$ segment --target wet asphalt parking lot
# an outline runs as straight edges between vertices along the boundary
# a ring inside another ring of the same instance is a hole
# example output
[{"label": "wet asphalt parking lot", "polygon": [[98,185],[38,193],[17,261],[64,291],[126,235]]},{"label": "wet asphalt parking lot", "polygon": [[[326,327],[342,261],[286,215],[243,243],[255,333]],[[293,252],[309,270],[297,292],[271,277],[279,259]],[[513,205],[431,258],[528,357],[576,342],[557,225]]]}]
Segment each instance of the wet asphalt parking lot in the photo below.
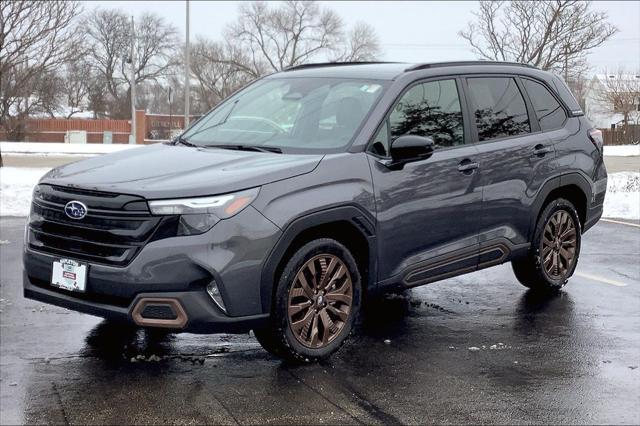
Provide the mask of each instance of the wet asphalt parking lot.
[{"label": "wet asphalt parking lot", "polygon": [[0,218],[0,423],[214,423],[218,424],[293,423],[555,423],[640,423],[640,227],[602,221],[584,236],[578,271],[560,294],[550,297],[537,297],[518,284],[508,264],[375,300],[365,311],[354,335],[336,356],[321,364],[302,366],[287,365],[263,351],[250,335],[164,335],[113,325],[97,318],[23,299],[21,283],[21,255],[24,218]]}]

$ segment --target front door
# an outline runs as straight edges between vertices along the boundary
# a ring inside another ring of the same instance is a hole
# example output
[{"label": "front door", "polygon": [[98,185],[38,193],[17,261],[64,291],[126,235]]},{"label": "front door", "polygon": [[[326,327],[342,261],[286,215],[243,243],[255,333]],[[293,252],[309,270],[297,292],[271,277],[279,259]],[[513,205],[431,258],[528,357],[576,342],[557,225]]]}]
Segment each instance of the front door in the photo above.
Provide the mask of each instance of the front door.
[{"label": "front door", "polygon": [[[377,210],[378,260],[378,277],[381,284],[413,286],[476,269],[477,264],[478,242],[478,221],[481,211],[482,196],[478,181],[477,147],[466,143],[469,139],[465,132],[459,84],[455,79],[422,82],[414,85],[403,94],[378,132],[369,151]],[[435,143],[434,150],[429,158],[405,164],[400,170],[389,169],[384,163],[390,154],[389,147],[394,139],[407,134],[432,137]]]}]

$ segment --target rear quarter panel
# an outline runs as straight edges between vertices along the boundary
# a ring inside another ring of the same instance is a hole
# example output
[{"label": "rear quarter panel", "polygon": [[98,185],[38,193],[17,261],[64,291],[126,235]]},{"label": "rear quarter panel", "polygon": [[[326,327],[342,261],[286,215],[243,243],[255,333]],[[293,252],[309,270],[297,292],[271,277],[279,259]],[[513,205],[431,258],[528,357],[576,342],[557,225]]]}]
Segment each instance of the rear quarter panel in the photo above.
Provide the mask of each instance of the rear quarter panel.
[{"label": "rear quarter panel", "polygon": [[[580,175],[589,185],[591,190],[587,197],[588,208],[603,205],[605,196],[607,172],[605,167],[603,155],[595,145],[589,140],[588,131],[592,126],[585,117],[571,118],[565,129],[550,133],[555,136],[553,140],[556,152],[556,161],[563,176],[574,174]],[[561,179],[561,185],[565,184],[568,179]]]}]

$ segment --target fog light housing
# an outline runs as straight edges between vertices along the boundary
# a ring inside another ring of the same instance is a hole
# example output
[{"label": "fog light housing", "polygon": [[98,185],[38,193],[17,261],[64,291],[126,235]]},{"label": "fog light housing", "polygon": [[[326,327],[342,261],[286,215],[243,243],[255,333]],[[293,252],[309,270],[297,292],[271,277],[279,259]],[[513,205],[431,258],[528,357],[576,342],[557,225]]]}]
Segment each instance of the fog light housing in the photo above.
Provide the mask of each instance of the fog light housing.
[{"label": "fog light housing", "polygon": [[216,281],[214,280],[206,286],[206,290],[208,294],[217,306],[226,314],[227,312],[225,305],[218,287]]},{"label": "fog light housing", "polygon": [[183,215],[179,217],[177,233],[177,236],[185,236],[201,234],[211,229],[219,220],[214,214],[193,214],[191,215]]}]

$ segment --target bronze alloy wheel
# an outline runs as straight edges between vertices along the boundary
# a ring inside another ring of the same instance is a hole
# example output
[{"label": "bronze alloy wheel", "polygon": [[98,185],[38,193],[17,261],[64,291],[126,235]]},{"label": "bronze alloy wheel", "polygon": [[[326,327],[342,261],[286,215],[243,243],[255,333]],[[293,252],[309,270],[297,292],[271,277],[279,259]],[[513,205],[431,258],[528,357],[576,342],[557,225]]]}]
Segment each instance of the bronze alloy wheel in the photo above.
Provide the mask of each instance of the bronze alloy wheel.
[{"label": "bronze alloy wheel", "polygon": [[542,240],[542,248],[541,250],[543,266],[546,272],[551,278],[556,279],[564,277],[571,268],[575,260],[577,241],[577,236],[575,222],[568,212],[561,210],[557,210],[551,217],[545,227]]},{"label": "bronze alloy wheel", "polygon": [[321,254],[310,259],[298,270],[294,282],[289,291],[288,304],[288,318],[292,333],[299,342],[306,347],[315,349],[324,347],[338,336],[343,329],[349,317],[352,307],[353,288],[352,279],[346,265],[338,256],[330,254]]}]

